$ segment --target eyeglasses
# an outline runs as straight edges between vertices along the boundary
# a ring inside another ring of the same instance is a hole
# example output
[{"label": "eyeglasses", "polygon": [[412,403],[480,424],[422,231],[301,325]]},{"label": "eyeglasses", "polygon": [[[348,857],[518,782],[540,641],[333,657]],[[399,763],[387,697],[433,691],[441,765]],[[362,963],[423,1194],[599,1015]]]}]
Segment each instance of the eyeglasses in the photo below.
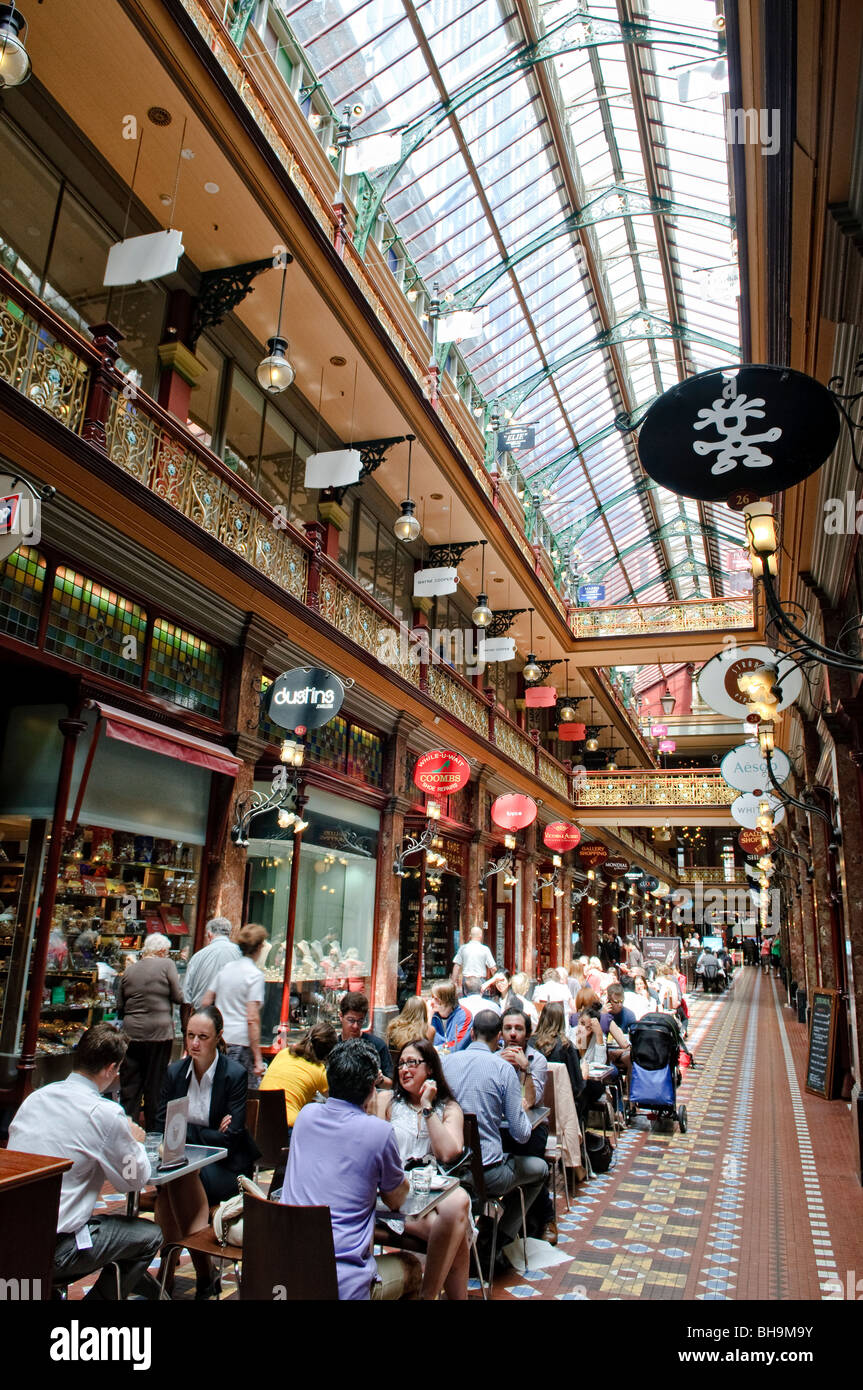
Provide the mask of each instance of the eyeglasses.
[{"label": "eyeglasses", "polygon": [[416,1069],[417,1067],[427,1065],[422,1059],[407,1059],[409,1060],[399,1061],[398,1066],[398,1070],[401,1071],[407,1069]]}]

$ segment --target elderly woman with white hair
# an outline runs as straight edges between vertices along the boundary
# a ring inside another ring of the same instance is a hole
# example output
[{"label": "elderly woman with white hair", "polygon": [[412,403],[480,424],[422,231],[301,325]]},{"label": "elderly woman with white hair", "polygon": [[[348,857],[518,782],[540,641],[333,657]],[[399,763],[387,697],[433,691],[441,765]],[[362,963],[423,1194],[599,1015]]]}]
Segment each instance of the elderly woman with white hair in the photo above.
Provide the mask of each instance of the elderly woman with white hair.
[{"label": "elderly woman with white hair", "polygon": [[143,1100],[146,1131],[154,1131],[162,1085],[170,1060],[174,1036],[173,1005],[184,1002],[176,965],[167,956],[172,944],[168,937],[159,933],[147,936],[139,961],[128,963],[118,985],[117,1006],[129,1044],[120,1073],[120,1097],[123,1108],[133,1121],[137,1121]]}]

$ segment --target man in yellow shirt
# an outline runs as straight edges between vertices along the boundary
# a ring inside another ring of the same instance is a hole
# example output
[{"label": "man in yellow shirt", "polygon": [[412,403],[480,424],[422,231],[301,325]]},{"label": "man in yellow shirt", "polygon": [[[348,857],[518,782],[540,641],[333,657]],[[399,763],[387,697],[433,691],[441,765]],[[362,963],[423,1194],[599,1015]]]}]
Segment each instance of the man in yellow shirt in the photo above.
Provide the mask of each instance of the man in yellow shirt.
[{"label": "man in yellow shirt", "polygon": [[300,1110],[318,1094],[327,1096],[328,1088],[325,1061],[338,1039],[335,1030],[330,1024],[318,1023],[305,1032],[296,1042],[275,1055],[260,1083],[260,1090],[280,1090],[284,1092],[288,1127],[292,1127]]}]

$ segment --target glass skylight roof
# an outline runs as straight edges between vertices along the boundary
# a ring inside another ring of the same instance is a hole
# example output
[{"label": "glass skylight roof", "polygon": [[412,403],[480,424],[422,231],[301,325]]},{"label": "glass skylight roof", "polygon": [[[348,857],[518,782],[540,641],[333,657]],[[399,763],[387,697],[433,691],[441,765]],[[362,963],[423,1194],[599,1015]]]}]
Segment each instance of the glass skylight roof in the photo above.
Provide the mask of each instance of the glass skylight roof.
[{"label": "glass skylight roof", "polygon": [[[440,117],[393,178],[384,195],[387,213],[425,282],[453,294],[521,251],[576,211],[590,224],[562,234],[508,267],[477,302],[484,312],[484,333],[459,345],[483,396],[490,402],[536,375],[537,385],[514,413],[516,422],[536,424],[536,447],[518,460],[566,554],[577,546],[572,565],[582,579],[604,582],[607,602],[655,601],[737,591],[724,560],[729,542],[705,539],[701,525],[743,542],[742,520],[724,507],[685,501],[657,489],[630,491],[642,476],[633,435],[610,427],[623,412],[643,413],[650,401],[680,378],[739,359],[736,248],[731,214],[723,96],[681,102],[680,73],[721,56],[712,0],[642,0],[630,18],[647,28],[639,44],[624,44],[615,3],[539,0],[537,27],[555,46],[544,67],[555,95],[544,97],[532,64],[513,60],[525,50],[525,33],[505,0],[299,0],[282,9],[334,106],[361,101],[365,112],[354,123],[354,137],[404,129],[435,114]],[[650,197],[669,201],[661,215],[628,215]],[[599,346],[596,336],[629,324],[618,343]]]}]

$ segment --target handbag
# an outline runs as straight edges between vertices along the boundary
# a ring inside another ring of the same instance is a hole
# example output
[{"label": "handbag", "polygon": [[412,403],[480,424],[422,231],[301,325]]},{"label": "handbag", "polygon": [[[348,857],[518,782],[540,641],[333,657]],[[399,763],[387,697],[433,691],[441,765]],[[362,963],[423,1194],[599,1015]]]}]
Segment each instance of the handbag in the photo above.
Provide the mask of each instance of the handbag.
[{"label": "handbag", "polygon": [[245,1193],[266,1201],[266,1193],[255,1183],[243,1175],[238,1175],[238,1195],[223,1201],[219,1204],[213,1216],[213,1229],[216,1240],[223,1248],[229,1244],[243,1246],[243,1210]]},{"label": "handbag", "polygon": [[601,1135],[587,1129],[585,1133],[586,1148],[592,1170],[596,1173],[604,1173],[608,1171],[614,1159],[614,1150],[606,1134]]}]

